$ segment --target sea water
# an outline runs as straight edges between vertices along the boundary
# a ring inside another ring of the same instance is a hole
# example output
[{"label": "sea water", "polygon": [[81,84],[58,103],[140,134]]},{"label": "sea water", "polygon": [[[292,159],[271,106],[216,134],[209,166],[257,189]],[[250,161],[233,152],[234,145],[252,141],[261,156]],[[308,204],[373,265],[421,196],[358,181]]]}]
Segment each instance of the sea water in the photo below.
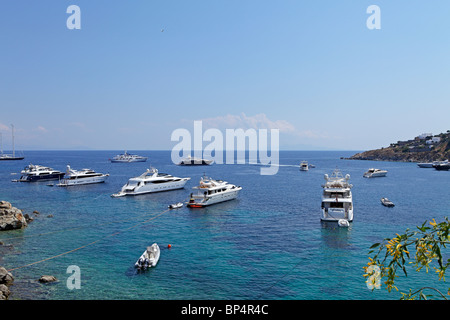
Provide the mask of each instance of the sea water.
[{"label": "sea water", "polygon": [[[150,159],[145,163],[112,163],[108,160],[121,151],[28,151],[23,161],[1,161],[0,166],[0,200],[6,200],[35,218],[25,229],[0,233],[0,265],[10,269],[26,266],[12,271],[15,278],[11,299],[281,299],[399,299],[398,291],[369,290],[365,282],[363,267],[367,265],[369,248],[372,244],[433,219],[440,221],[449,214],[450,172],[419,168],[413,163],[341,160],[356,152],[342,151],[281,151],[279,172],[271,176],[260,175],[260,166],[256,164],[230,164],[203,166],[177,166],[170,161],[170,151],[133,151]],[[337,168],[351,177],[355,219],[349,228],[341,228],[335,223],[320,222],[320,206],[324,174],[330,174]],[[15,183],[10,180],[20,178],[20,171],[29,163],[44,165],[64,172],[67,164],[76,169],[88,168],[110,175],[105,183],[64,188],[48,186],[49,182]],[[238,199],[203,208],[182,208],[165,212],[169,204],[185,201],[203,174],[242,186]],[[192,178],[183,189],[114,199],[110,195],[119,191],[129,178],[140,175],[151,166],[175,176]],[[403,292],[424,286],[434,286],[446,291],[445,283],[438,281],[432,269],[427,273],[410,271],[407,278],[401,274],[396,286]],[[137,272],[133,265],[147,247],[156,241],[162,251],[158,265],[144,272]],[[369,167],[388,170],[387,177],[368,179],[362,177]],[[80,289],[75,289],[66,282],[72,274],[70,266],[79,267]],[[54,275],[59,281],[48,286],[36,282],[43,275]],[[305,172],[298,169],[303,159],[316,166]],[[393,208],[384,207],[379,200],[386,196],[397,205]]]}]

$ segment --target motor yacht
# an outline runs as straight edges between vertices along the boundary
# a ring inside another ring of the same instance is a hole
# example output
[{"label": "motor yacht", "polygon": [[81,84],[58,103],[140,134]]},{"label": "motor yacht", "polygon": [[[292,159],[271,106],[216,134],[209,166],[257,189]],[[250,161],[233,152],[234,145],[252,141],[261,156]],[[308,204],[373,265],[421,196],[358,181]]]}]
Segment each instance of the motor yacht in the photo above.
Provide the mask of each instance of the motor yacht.
[{"label": "motor yacht", "polygon": [[236,199],[240,190],[242,190],[242,187],[231,184],[225,181],[219,180],[215,180],[205,176],[200,179],[199,185],[193,188],[197,190],[197,194],[191,193],[189,202],[186,203],[188,207],[193,207],[193,208],[209,206],[210,205],[230,200]]},{"label": "motor yacht", "polygon": [[385,177],[388,171],[386,170],[376,169],[372,168],[365,172],[363,176],[363,177],[368,178],[381,177]]},{"label": "motor yacht", "polygon": [[157,169],[153,168],[145,170],[147,171],[137,177],[130,178],[126,184],[122,187],[121,191],[117,193],[112,195],[112,197],[119,197],[129,195],[136,195],[149,193],[166,191],[184,188],[185,185],[190,178],[183,178],[175,177],[171,175],[164,173],[159,173]]},{"label": "motor yacht", "polygon": [[127,151],[126,151],[122,154],[117,155],[111,159],[109,160],[113,163],[121,163],[140,162],[146,162],[148,158],[149,157],[145,157],[137,155],[127,153]]},{"label": "motor yacht", "polygon": [[57,186],[65,187],[66,186],[80,185],[97,183],[101,183],[105,182],[109,175],[109,174],[98,173],[91,169],[74,170],[68,164],[65,176]]},{"label": "motor yacht", "polygon": [[308,163],[307,161],[302,161],[300,165],[300,171],[307,171],[309,170]]},{"label": "motor yacht", "polygon": [[442,171],[442,170],[446,171],[450,170],[450,164],[447,159],[446,161],[441,161],[433,164],[433,168],[435,168],[437,170]]},{"label": "motor yacht", "polygon": [[23,182],[29,182],[40,181],[55,180],[60,179],[64,176],[64,172],[52,169],[52,168],[39,165],[34,165],[30,163],[29,165],[24,168],[21,172],[21,177],[17,180],[13,180],[15,183],[16,181]]},{"label": "motor yacht", "polygon": [[353,220],[353,206],[351,189],[353,186],[349,183],[350,175],[348,174],[344,177],[340,170],[336,169],[331,176],[325,175],[326,184],[322,184],[323,190],[321,209],[322,209],[321,221],[339,221],[340,219],[344,219],[350,222]]},{"label": "motor yacht", "polygon": [[197,158],[189,156],[186,158],[182,159],[178,165],[190,166],[197,165],[210,165],[213,161],[214,160],[210,160],[201,158]]}]

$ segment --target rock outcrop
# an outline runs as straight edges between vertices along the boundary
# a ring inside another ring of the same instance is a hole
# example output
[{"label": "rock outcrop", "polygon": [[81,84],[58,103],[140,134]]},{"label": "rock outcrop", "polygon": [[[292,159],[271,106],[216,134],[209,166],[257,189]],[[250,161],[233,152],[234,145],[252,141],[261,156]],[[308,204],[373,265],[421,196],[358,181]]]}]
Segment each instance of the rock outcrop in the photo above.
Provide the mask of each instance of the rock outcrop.
[{"label": "rock outcrop", "polygon": [[418,162],[427,162],[440,161],[450,159],[450,130],[446,133],[442,133],[434,137],[439,138],[439,142],[431,143],[427,143],[432,140],[421,139],[417,137],[414,139],[406,141],[399,141],[396,143],[392,143],[389,147],[373,150],[371,150],[356,154],[346,159],[355,160],[364,160],[387,161]]},{"label": "rock outcrop", "polygon": [[21,210],[12,206],[10,202],[4,201],[0,201],[0,231],[19,229],[23,228],[27,226],[27,222],[25,217]]},{"label": "rock outcrop", "polygon": [[48,283],[57,281],[57,278],[53,276],[49,275],[43,275],[38,281],[42,283]]},{"label": "rock outcrop", "polygon": [[14,278],[11,273],[8,272],[5,268],[0,266],[0,300],[7,300],[10,294],[9,286],[13,283],[14,279]]}]

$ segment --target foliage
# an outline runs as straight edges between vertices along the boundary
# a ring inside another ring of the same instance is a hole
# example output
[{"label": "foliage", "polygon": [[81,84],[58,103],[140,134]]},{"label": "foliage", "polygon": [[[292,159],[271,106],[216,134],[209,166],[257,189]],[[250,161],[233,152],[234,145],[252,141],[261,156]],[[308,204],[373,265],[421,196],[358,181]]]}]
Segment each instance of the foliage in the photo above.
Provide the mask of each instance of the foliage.
[{"label": "foliage", "polygon": [[[368,278],[366,282],[371,289],[380,288],[380,280],[385,279],[384,283],[389,292],[393,289],[399,290],[395,285],[395,280],[402,271],[405,276],[408,276],[406,266],[410,263],[417,272],[425,269],[427,273],[432,267],[435,271],[440,279],[445,282],[445,273],[450,264],[450,259],[444,261],[443,252],[450,243],[450,221],[446,216],[445,221],[438,223],[433,219],[428,225],[426,221],[414,231],[407,229],[404,234],[396,234],[397,237],[384,239],[381,243],[375,243],[370,248],[369,254],[375,253],[374,257],[369,257],[369,262],[364,268],[365,272],[364,277]],[[424,287],[414,290],[409,289],[409,293],[402,293],[402,299],[427,299],[431,297],[443,298],[447,300],[447,296],[435,288],[431,287]],[[430,291],[435,295],[426,295],[424,290]],[[447,293],[450,296],[450,287]]]}]

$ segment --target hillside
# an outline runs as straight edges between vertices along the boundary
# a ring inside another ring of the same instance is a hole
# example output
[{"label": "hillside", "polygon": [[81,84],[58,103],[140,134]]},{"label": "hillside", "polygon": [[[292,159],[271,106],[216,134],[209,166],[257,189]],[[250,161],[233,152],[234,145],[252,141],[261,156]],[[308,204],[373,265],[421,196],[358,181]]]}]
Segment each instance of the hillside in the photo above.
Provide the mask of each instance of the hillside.
[{"label": "hillside", "polygon": [[411,140],[403,141],[398,141],[397,143],[393,143],[388,147],[358,153],[346,159],[357,160],[368,160],[391,161],[420,162],[429,162],[450,159],[450,130],[446,130],[448,132],[435,135],[429,134],[423,134]]}]

